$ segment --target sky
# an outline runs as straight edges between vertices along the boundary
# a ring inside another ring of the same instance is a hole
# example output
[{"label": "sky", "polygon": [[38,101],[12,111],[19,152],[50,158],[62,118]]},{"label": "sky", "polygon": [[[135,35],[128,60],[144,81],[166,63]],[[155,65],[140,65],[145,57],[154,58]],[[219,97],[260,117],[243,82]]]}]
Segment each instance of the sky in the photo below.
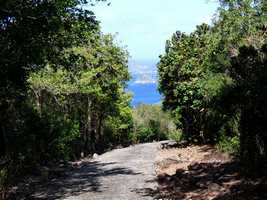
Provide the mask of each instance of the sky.
[{"label": "sky", "polygon": [[[126,47],[130,54],[130,70],[132,74],[155,73],[156,69],[156,63],[158,62],[160,54],[164,53],[165,45],[166,40],[170,38],[174,32],[178,30],[189,33],[194,30],[195,26],[203,22],[210,23],[213,16],[218,6],[218,4],[211,0],[108,0],[112,3],[107,7],[107,3],[98,3],[93,9],[96,16],[99,21],[103,32],[106,33],[116,34],[116,40],[120,46]],[[144,84],[147,81],[143,81]],[[136,80],[140,82],[141,80]]]}]

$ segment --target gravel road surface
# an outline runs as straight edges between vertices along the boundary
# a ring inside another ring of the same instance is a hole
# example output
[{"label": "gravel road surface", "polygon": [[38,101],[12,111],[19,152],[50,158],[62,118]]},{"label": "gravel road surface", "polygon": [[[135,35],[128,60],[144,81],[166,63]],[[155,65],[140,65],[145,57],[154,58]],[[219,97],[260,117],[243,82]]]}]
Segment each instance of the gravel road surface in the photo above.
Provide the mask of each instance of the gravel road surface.
[{"label": "gravel road surface", "polygon": [[160,143],[150,143],[131,146],[126,148],[113,150],[97,157],[92,160],[85,160],[83,161],[63,178],[52,180],[45,187],[39,188],[31,199],[52,199],[81,200],[146,200],[155,199],[157,184],[155,180],[156,176],[154,166],[156,155],[158,151]]}]

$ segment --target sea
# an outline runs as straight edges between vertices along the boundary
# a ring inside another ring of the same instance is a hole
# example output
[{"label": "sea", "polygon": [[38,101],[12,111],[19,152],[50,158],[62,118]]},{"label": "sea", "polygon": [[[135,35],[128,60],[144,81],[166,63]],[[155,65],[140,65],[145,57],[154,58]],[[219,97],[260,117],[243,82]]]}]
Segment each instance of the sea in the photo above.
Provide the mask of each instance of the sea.
[{"label": "sea", "polygon": [[139,104],[141,103],[148,104],[155,104],[160,102],[161,100],[161,96],[158,91],[157,88],[158,87],[157,83],[145,83],[147,84],[139,83],[131,83],[130,85],[129,83],[127,90],[133,93],[132,102],[131,100],[131,105],[134,107]]}]

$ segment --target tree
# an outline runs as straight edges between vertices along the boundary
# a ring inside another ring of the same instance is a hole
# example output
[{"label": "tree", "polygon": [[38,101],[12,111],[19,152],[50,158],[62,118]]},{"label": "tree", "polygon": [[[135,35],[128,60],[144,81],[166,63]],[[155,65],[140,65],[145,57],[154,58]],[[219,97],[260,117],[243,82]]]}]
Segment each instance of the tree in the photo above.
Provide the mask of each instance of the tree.
[{"label": "tree", "polygon": [[1,152],[7,153],[8,148],[12,148],[11,141],[13,136],[15,137],[20,135],[17,130],[22,130],[23,126],[24,120],[19,117],[24,114],[20,112],[25,108],[26,86],[26,82],[27,76],[30,71],[44,67],[48,61],[51,63],[57,63],[60,59],[62,50],[75,44],[82,43],[85,37],[84,30],[90,30],[91,32],[98,31],[98,23],[95,19],[93,13],[82,9],[78,8],[82,1],[71,0],[65,1],[58,0],[54,1],[25,1],[18,0],[14,1],[1,1],[0,12],[1,35],[0,40],[1,53],[0,58],[0,73],[1,77],[0,84],[0,120],[1,124],[0,133],[1,137],[5,138],[5,145],[1,145]]},{"label": "tree", "polygon": [[[104,137],[103,128],[105,122],[108,118],[120,116],[121,106],[125,108],[129,107],[128,100],[124,96],[125,82],[129,79],[129,75],[127,67],[127,52],[114,44],[112,36],[106,35],[101,35],[95,39],[93,43],[89,43],[85,46],[71,48],[65,50],[65,55],[66,63],[71,63],[71,66],[58,65],[53,68],[49,66],[41,70],[32,73],[28,81],[34,94],[33,99],[36,99],[34,104],[41,115],[45,108],[47,113],[55,113],[56,115],[60,112],[67,116],[72,121],[77,121],[79,125],[83,146],[84,155],[96,150],[101,151],[103,146]],[[72,61],[67,62],[70,58]]]},{"label": "tree", "polygon": [[[196,30],[191,34],[187,34],[176,32],[171,40],[167,41],[165,54],[161,56],[158,66],[160,81],[160,90],[163,94],[164,98],[163,104],[165,109],[170,110],[176,120],[177,125],[182,128],[186,139],[196,139],[203,142],[207,141],[220,142],[234,141],[233,144],[236,148],[236,138],[240,138],[240,157],[245,167],[250,173],[264,165],[266,159],[265,155],[265,129],[263,124],[265,113],[265,90],[265,84],[266,74],[263,66],[266,65],[265,55],[266,31],[266,5],[265,1],[256,1],[248,0],[244,1],[232,0],[227,1],[221,1],[221,6],[218,10],[218,15],[211,28],[205,25],[197,26]],[[256,118],[260,123],[254,122]]]},{"label": "tree", "polygon": [[266,115],[267,110],[266,106],[267,100],[267,92],[266,83],[267,71],[266,67],[267,61],[267,45],[266,41],[259,50],[252,46],[244,46],[240,47],[238,56],[234,57],[232,60],[232,67],[231,74],[235,82],[232,92],[238,93],[238,98],[235,105],[241,110],[240,131],[240,157],[245,167],[244,170],[247,172],[260,173],[258,172],[265,173],[266,168],[267,150],[266,146],[267,144]]},{"label": "tree", "polygon": [[40,164],[47,164],[50,160],[65,159],[77,159],[82,151],[88,154],[96,150],[103,150],[100,146],[106,141],[103,129],[107,127],[111,121],[117,119],[121,121],[123,126],[113,126],[113,131],[120,131],[127,135],[131,125],[131,114],[129,104],[130,96],[124,92],[129,76],[127,65],[128,59],[128,54],[125,50],[114,43],[112,36],[102,34],[94,14],[90,11],[83,9],[83,5],[87,3],[93,4],[97,1],[75,0],[57,0],[47,1],[16,0],[0,2],[0,73],[1,77],[0,86],[0,162],[5,158],[7,165],[0,167],[0,180],[4,174],[12,175],[13,178]]}]

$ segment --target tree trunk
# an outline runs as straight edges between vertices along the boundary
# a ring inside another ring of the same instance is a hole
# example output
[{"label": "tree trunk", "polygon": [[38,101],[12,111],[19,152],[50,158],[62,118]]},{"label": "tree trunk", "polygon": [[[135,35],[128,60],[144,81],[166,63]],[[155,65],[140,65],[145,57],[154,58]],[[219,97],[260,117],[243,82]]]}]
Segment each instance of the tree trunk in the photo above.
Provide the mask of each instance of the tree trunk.
[{"label": "tree trunk", "polygon": [[89,140],[91,129],[91,102],[88,96],[87,99],[87,105],[85,118],[84,129],[84,133],[83,137],[84,141],[83,156],[84,156],[88,155],[90,150],[89,147]]},{"label": "tree trunk", "polygon": [[91,124],[90,137],[91,145],[91,149],[94,153],[96,150],[96,145],[97,129],[97,117],[95,113],[92,113],[91,118]]},{"label": "tree trunk", "polygon": [[97,150],[102,151],[103,149],[103,144],[102,146],[104,138],[102,129],[103,117],[101,116],[99,116],[98,121],[98,125],[97,130],[98,140],[97,142],[99,149]]},{"label": "tree trunk", "polygon": [[42,110],[43,104],[43,97],[42,93],[43,94],[42,90],[39,90],[36,92],[33,90],[34,93],[36,98],[36,102],[37,110],[41,118],[42,116],[42,112],[43,108]]},{"label": "tree trunk", "polygon": [[99,141],[100,143],[103,139],[103,133],[102,128],[103,122],[103,118],[101,115],[98,120],[99,120],[98,123],[98,129]]}]

